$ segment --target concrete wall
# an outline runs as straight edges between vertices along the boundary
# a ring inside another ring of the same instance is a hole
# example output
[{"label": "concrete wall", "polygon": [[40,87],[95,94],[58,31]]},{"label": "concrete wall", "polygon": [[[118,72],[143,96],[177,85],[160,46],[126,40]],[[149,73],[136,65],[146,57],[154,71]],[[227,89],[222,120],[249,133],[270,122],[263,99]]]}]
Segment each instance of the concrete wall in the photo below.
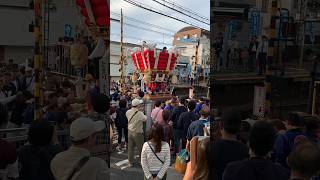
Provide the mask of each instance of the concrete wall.
[{"label": "concrete wall", "polygon": [[32,59],[33,57],[33,47],[29,46],[21,47],[23,46],[8,46],[4,48],[4,62],[7,63],[9,59],[13,59],[13,63],[17,64],[21,64],[26,62],[26,59]]}]

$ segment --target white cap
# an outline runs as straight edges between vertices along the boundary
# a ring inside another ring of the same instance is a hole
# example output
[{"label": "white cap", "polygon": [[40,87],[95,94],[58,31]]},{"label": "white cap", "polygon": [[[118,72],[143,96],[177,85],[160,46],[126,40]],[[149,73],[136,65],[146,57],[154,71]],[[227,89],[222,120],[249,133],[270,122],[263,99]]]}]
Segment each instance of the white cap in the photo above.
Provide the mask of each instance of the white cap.
[{"label": "white cap", "polygon": [[132,106],[134,107],[139,105],[143,103],[143,100],[140,100],[136,98],[137,99],[133,99],[132,102]]},{"label": "white cap", "polygon": [[97,132],[102,131],[105,127],[105,123],[102,121],[92,121],[94,120],[87,118],[81,117],[72,122],[70,129],[70,136],[71,140],[75,141],[79,141],[84,139],[88,137]]}]

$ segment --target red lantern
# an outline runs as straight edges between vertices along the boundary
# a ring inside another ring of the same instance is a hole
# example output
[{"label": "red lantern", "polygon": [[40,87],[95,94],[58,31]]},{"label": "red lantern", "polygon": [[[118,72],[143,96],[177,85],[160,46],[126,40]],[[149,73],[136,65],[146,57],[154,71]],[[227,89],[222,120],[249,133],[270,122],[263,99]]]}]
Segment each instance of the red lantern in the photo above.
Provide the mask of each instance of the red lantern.
[{"label": "red lantern", "polygon": [[87,7],[86,8],[84,0],[76,0],[76,4],[80,6],[81,8],[81,10],[80,11],[83,16],[86,17],[86,22],[87,26],[92,26],[94,23],[89,20],[88,10],[90,11],[92,11],[93,17],[94,15],[95,24],[100,27],[106,27],[110,26],[110,12],[108,2],[107,0],[89,0],[91,6],[91,10]]}]

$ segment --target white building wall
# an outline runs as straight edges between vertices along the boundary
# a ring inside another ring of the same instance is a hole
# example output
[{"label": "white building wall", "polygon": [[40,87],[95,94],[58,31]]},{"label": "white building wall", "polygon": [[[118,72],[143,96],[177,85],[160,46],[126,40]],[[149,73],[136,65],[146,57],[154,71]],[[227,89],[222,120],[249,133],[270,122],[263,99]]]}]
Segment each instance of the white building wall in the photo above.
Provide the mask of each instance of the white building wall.
[{"label": "white building wall", "polygon": [[[114,42],[112,41],[110,45],[110,72],[111,80],[115,80],[116,81],[120,79],[120,73],[119,71],[120,67],[119,63],[120,57],[120,43],[118,42]],[[131,49],[135,47],[139,47],[141,45],[129,44],[125,43],[124,46],[124,52],[126,57],[125,72],[125,76],[127,76],[135,70],[135,68],[131,58],[130,49]]]},{"label": "white building wall", "polygon": [[27,47],[16,46],[18,47],[13,46],[9,46],[11,47],[5,47],[4,52],[4,57],[6,64],[10,58],[11,59],[12,59],[14,64],[21,64],[26,62],[26,59],[32,59],[33,57],[33,48],[31,47],[25,46]]},{"label": "white building wall", "polygon": [[[200,65],[205,65],[205,62],[208,61],[210,54],[210,39],[209,39],[206,37],[201,37],[200,39],[200,43],[198,49],[198,57],[199,59],[197,64]],[[194,43],[190,43],[188,44],[183,44],[176,47],[180,50],[180,52],[182,57],[179,62],[182,63],[191,63],[191,57],[194,56],[195,56],[196,48],[196,44]]]}]

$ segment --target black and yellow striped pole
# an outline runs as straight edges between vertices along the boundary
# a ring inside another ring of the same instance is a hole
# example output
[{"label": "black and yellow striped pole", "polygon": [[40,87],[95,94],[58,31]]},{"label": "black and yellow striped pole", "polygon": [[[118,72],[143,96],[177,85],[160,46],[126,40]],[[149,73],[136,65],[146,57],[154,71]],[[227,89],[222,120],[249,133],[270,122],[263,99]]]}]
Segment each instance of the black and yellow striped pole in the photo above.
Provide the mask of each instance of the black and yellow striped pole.
[{"label": "black and yellow striped pole", "polygon": [[277,36],[276,32],[276,24],[278,8],[278,0],[274,0],[271,2],[271,6],[269,9],[270,14],[271,18],[270,27],[267,32],[267,35],[269,39],[268,55],[267,60],[266,77],[265,82],[266,92],[265,111],[265,115],[267,116],[271,111],[271,94],[272,90],[271,86],[270,73],[271,75],[270,65],[272,62],[274,58],[274,53],[276,37]]},{"label": "black and yellow striped pole", "polygon": [[34,120],[42,120],[43,115],[42,110],[43,103],[42,94],[43,94],[42,89],[42,75],[43,61],[42,46],[43,42],[42,37],[42,0],[34,0],[34,13],[35,17],[34,36],[35,40],[34,55],[34,74],[35,78],[34,95],[34,103],[35,107],[34,112]]}]

